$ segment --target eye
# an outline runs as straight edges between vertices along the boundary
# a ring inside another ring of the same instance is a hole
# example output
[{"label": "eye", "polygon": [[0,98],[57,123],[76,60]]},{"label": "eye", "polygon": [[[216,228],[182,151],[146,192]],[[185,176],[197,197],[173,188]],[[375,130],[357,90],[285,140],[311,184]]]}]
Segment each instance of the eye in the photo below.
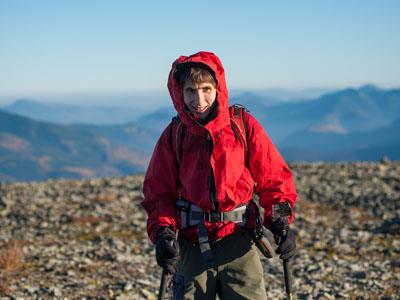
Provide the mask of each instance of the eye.
[{"label": "eye", "polygon": [[186,93],[191,94],[195,92],[195,89],[193,88],[186,88],[185,91]]},{"label": "eye", "polygon": [[203,87],[203,92],[208,93],[212,92],[211,91],[211,88],[209,87],[205,87],[204,89]]}]

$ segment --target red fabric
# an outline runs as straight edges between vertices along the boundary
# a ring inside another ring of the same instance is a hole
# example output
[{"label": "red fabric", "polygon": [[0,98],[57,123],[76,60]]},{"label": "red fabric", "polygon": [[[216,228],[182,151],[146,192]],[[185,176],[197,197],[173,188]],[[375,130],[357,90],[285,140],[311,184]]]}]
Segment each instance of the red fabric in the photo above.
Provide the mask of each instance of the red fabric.
[{"label": "red fabric", "polygon": [[[265,210],[265,223],[269,220],[272,204],[278,202],[289,201],[292,207],[296,199],[296,191],[291,172],[262,127],[250,114],[245,113],[245,119],[248,129],[248,151],[249,169],[245,166],[243,145],[237,140],[231,127],[228,100],[228,96],[223,67],[217,56],[208,52],[200,52],[189,57],[181,56],[173,63],[168,82],[169,91],[174,105],[182,122],[187,126],[182,141],[182,156],[180,165],[176,160],[176,154],[173,150],[173,141],[176,137],[170,124],[164,131],[156,145],[145,177],[143,190],[145,198],[142,204],[148,214],[147,228],[150,239],[154,242],[156,232],[159,226],[170,226],[176,231],[179,227],[179,221],[175,208],[175,202],[179,195],[208,212],[213,210],[210,198],[210,175],[214,173],[216,193],[220,211],[229,211],[251,199],[253,190],[259,195],[261,204]],[[196,122],[184,109],[182,87],[174,80],[173,73],[176,65],[189,62],[197,62],[205,64],[214,71],[217,82],[217,101],[219,106],[216,118],[203,126]],[[206,223],[210,240],[221,238],[237,230],[236,224],[227,221],[219,223]],[[185,229],[184,234],[192,240],[197,240],[197,228]]]}]

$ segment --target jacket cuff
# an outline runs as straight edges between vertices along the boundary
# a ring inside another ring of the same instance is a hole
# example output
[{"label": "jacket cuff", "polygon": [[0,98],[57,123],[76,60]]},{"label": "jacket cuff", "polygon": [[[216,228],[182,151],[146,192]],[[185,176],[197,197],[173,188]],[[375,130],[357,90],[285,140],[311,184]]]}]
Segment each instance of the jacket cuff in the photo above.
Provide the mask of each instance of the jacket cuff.
[{"label": "jacket cuff", "polygon": [[173,218],[161,217],[160,216],[158,224],[155,226],[151,233],[149,237],[152,243],[155,244],[157,238],[157,234],[158,230],[162,227],[168,227],[171,229],[175,232],[176,232],[176,223],[174,219]]}]

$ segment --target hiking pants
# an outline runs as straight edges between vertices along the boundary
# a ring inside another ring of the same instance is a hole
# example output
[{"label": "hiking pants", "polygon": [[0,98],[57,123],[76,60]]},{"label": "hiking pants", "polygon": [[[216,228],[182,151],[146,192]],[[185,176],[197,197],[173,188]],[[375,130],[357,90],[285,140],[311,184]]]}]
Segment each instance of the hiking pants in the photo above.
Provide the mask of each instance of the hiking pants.
[{"label": "hiking pants", "polygon": [[200,251],[199,245],[191,242],[184,238],[180,239],[180,254],[181,258],[177,267],[178,270],[174,277],[173,294],[173,300],[187,299],[198,300],[202,299],[209,300],[215,299],[217,294],[220,299],[237,300],[235,299],[265,300],[266,296],[262,265],[250,232],[244,229],[227,236],[217,242],[211,244],[211,249],[215,267],[206,269],[203,262],[203,258]]}]

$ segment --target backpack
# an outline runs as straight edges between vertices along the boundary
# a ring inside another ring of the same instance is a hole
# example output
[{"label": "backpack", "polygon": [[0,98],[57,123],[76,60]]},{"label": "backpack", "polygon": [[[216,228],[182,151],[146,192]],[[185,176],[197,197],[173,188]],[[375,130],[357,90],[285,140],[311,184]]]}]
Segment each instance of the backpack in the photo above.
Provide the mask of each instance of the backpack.
[{"label": "backpack", "polygon": [[[248,164],[247,156],[248,148],[247,138],[248,132],[247,125],[245,121],[244,113],[249,111],[245,107],[239,104],[235,104],[229,107],[230,116],[230,120],[231,126],[235,136],[240,142],[244,147],[245,159],[245,163],[247,167]],[[171,128],[172,134],[171,133],[172,141],[172,148],[175,153],[176,160],[179,167],[181,162],[182,152],[182,143],[183,137],[185,133],[186,127],[180,120],[179,116],[175,116],[172,120],[172,124]]]}]

